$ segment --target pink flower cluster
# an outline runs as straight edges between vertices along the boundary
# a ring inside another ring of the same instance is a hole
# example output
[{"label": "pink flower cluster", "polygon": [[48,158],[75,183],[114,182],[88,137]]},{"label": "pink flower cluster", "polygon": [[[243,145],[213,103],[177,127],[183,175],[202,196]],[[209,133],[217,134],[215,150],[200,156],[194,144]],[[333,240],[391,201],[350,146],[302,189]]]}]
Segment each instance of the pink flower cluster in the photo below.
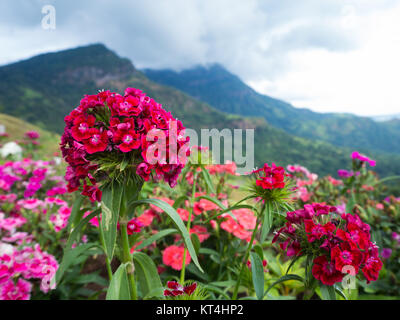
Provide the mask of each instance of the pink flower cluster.
[{"label": "pink flower cluster", "polygon": [[[68,182],[68,190],[71,192],[77,190],[83,184],[83,194],[88,196],[92,201],[98,201],[102,198],[98,188],[98,182],[94,176],[95,170],[99,168],[99,156],[106,153],[119,157],[122,163],[125,154],[132,153],[134,161],[128,165],[136,166],[136,173],[147,181],[154,172],[155,179],[163,179],[174,187],[179,174],[184,166],[189,150],[188,145],[189,137],[184,137],[184,128],[181,122],[173,118],[171,114],[163,109],[161,105],[138,89],[128,87],[123,95],[106,91],[101,92],[95,95],[87,95],[81,100],[80,105],[71,112],[65,119],[66,126],[62,137],[61,146],[62,154],[68,165],[65,178]],[[149,135],[156,134],[155,141],[161,131],[166,137],[165,149],[159,150],[153,150]],[[170,150],[170,146],[175,144],[176,150]],[[161,158],[170,160],[166,161],[153,161]],[[150,151],[155,151],[152,155]],[[175,154],[179,151],[179,156]]]},{"label": "pink flower cluster", "polygon": [[359,153],[358,151],[354,151],[351,155],[351,158],[354,160],[358,160],[363,163],[367,163],[372,167],[376,166],[376,161],[371,159],[368,157]]},{"label": "pink flower cluster", "polygon": [[8,192],[14,191],[15,192],[24,189],[23,197],[28,198],[35,196],[39,191],[47,189],[48,195],[54,195],[66,193],[66,185],[63,179],[54,175],[54,170],[50,162],[46,161],[36,161],[28,158],[21,161],[9,161],[0,166],[0,190]]},{"label": "pink flower cluster", "polygon": [[304,202],[309,201],[313,194],[307,189],[307,186],[312,185],[318,178],[318,174],[312,173],[306,168],[302,166],[298,165],[288,165],[287,170],[289,173],[291,178],[295,179],[296,183],[296,191],[295,198],[300,199]]},{"label": "pink flower cluster", "polygon": [[42,251],[38,244],[37,244],[32,247],[24,247],[20,249],[10,245],[6,253],[0,251],[0,300],[29,300],[32,289],[32,284],[30,281],[37,279],[41,280],[40,289],[45,293],[54,288],[53,285],[52,280],[58,268],[58,264],[55,258],[51,255]]},{"label": "pink flower cluster", "polygon": [[222,229],[232,234],[236,237],[245,241],[250,242],[251,238],[252,231],[253,231],[256,225],[256,217],[252,211],[243,207],[242,209],[233,210],[232,213],[235,217],[237,221],[234,220],[232,216],[227,213],[221,215],[220,217],[226,219],[220,225]]},{"label": "pink flower cluster", "polygon": [[377,280],[383,263],[379,258],[377,246],[371,241],[370,226],[362,222],[359,216],[350,214],[337,215],[337,208],[322,204],[314,203],[306,205],[302,209],[287,213],[285,226],[276,233],[273,242],[281,238],[280,247],[287,252],[287,256],[308,255],[314,257],[312,269],[313,276],[324,284],[331,285],[341,281],[345,273],[349,273],[355,277],[361,269],[364,276],[368,282]]},{"label": "pink flower cluster", "polygon": [[229,161],[228,161],[224,164],[218,164],[210,165],[206,166],[206,168],[209,172],[211,175],[220,174],[224,174],[224,173],[232,175],[237,175],[236,170],[237,170],[237,166],[235,162]]}]

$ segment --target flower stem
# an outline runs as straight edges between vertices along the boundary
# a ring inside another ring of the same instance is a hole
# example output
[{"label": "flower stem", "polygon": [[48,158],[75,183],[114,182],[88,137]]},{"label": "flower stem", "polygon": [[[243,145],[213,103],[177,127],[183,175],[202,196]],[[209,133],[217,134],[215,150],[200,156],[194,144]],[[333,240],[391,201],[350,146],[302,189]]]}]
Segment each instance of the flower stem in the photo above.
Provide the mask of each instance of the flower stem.
[{"label": "flower stem", "polygon": [[232,298],[232,300],[236,300],[237,299],[238,291],[240,286],[241,278],[242,278],[245,266],[247,266],[247,262],[249,257],[256,234],[258,230],[259,225],[261,221],[260,219],[260,215],[263,216],[262,221],[264,220],[264,213],[266,205],[270,206],[269,202],[267,205],[264,201],[260,213],[257,217],[256,224],[252,234],[251,239],[247,248],[241,268],[238,279],[235,286]]},{"label": "flower stem", "polygon": [[137,292],[135,280],[134,275],[134,266],[132,257],[130,253],[130,249],[128,236],[127,231],[127,222],[121,222],[120,221],[121,238],[123,250],[122,257],[123,263],[127,263],[128,264],[127,269],[127,273],[130,287],[131,299],[133,300],[137,300]]},{"label": "flower stem", "polygon": [[[107,272],[109,279],[110,282],[113,274],[112,273],[111,263],[107,254],[105,254],[105,258],[106,264]],[[100,236],[100,240],[102,247],[105,248],[105,245],[103,233],[102,232],[100,227],[100,233],[99,231]],[[104,250],[106,249],[102,249]]]},{"label": "flower stem", "polygon": [[244,269],[247,265],[247,263],[252,247],[258,228],[260,221],[259,217],[257,217],[257,219],[255,227],[252,234],[251,239],[248,245],[240,271],[239,276],[236,283],[232,297],[232,300],[236,300],[237,298],[239,288],[242,276],[243,276]]},{"label": "flower stem", "polygon": [[[189,210],[188,220],[187,225],[187,229],[190,235],[191,220],[193,212],[193,208],[195,196],[196,188],[196,182],[198,174],[196,172],[193,179],[193,183],[192,192]],[[184,249],[182,262],[182,266],[180,278],[180,282],[183,286],[184,283],[185,277],[186,257],[187,253],[187,248],[185,247]]]}]

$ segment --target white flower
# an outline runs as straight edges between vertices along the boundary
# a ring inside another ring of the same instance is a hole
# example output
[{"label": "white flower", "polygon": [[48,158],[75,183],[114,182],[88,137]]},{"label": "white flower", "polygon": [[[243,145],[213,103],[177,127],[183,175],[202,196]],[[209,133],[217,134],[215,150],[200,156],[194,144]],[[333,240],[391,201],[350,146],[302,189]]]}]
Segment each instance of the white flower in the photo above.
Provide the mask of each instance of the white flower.
[{"label": "white flower", "polygon": [[10,155],[15,155],[17,156],[21,155],[23,150],[22,149],[16,142],[7,142],[0,150],[1,155],[4,159],[5,158]]},{"label": "white flower", "polygon": [[0,242],[0,256],[5,255],[3,254],[12,255],[14,251],[14,247],[11,245],[6,243]]},{"label": "white flower", "polygon": [[63,160],[59,157],[54,157],[53,160],[56,166],[60,165],[62,161]]}]

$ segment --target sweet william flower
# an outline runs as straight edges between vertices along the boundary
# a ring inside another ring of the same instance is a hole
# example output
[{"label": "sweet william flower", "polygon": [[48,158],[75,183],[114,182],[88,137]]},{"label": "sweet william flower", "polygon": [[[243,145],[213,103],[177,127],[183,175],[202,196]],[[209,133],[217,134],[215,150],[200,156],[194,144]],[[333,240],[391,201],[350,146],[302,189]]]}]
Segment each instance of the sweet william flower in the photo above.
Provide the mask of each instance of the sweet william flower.
[{"label": "sweet william flower", "polygon": [[[184,247],[177,246],[175,245],[171,245],[164,250],[162,259],[164,264],[178,271],[182,269],[183,260],[184,248]],[[185,265],[189,264],[191,260],[190,254],[186,251],[186,256]]]},{"label": "sweet william flower", "polygon": [[318,257],[314,259],[313,264],[312,273],[314,277],[318,280],[320,280],[323,284],[328,285],[332,285],[338,282],[342,281],[344,274],[336,269],[334,263],[330,261],[327,260],[326,256],[323,255]]},{"label": "sweet william flower", "polygon": [[167,288],[169,289],[164,290],[164,296],[174,296],[185,295],[185,294],[190,296],[195,291],[197,287],[197,283],[193,283],[189,285],[185,286],[180,285],[178,282],[174,281],[168,281],[167,284]]},{"label": "sweet william flower", "polygon": [[96,153],[97,152],[101,152],[106,150],[108,143],[108,136],[106,131],[100,132],[100,130],[96,128],[90,128],[89,131],[90,138],[87,139],[83,141],[83,144],[87,153],[92,154]]},{"label": "sweet william flower", "polygon": [[[145,180],[165,180],[171,187],[175,186],[179,175],[186,162],[189,153],[188,149],[189,137],[185,137],[183,124],[172,117],[171,113],[165,111],[160,104],[156,102],[140,90],[133,88],[127,88],[123,96],[106,90],[94,95],[86,95],[80,102],[79,106],[64,118],[66,124],[60,145],[63,157],[68,164],[65,177],[68,183],[66,188],[70,193],[79,190],[94,201],[98,201],[101,196],[96,190],[107,186],[114,178],[119,177],[121,182],[124,178],[136,184],[139,189]],[[154,129],[166,136],[162,140],[169,141],[170,135],[176,135],[177,148],[176,149],[178,156],[171,152],[169,145],[156,148],[161,156],[165,155],[165,159],[160,159],[151,152],[154,142],[147,139],[149,132]],[[82,192],[81,186],[88,185]]]},{"label": "sweet william flower", "polygon": [[86,117],[82,115],[78,117],[73,121],[74,125],[71,130],[71,134],[74,139],[79,142],[90,138],[91,137],[91,133],[90,129],[95,125],[96,119],[93,115],[89,115]]}]

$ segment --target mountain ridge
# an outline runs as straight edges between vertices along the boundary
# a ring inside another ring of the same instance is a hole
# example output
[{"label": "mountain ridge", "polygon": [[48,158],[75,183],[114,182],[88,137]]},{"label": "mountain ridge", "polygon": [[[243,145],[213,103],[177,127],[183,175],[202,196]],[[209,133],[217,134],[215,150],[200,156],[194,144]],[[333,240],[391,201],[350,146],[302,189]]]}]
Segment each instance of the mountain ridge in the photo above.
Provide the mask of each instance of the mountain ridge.
[{"label": "mountain ridge", "polygon": [[[308,166],[310,170],[322,174],[335,174],[336,170],[348,165],[350,149],[335,147],[328,143],[309,140],[291,135],[283,130],[270,125],[265,118],[257,116],[245,117],[220,111],[180,90],[154,82],[134,67],[130,60],[121,57],[103,45],[96,44],[42,55],[6,66],[0,67],[0,112],[19,117],[54,132],[61,133],[64,127],[63,117],[78,105],[84,94],[93,94],[102,89],[108,89],[122,93],[125,88],[130,86],[139,88],[161,103],[187,126],[198,131],[202,128],[215,128],[220,130],[224,128],[255,128],[256,162],[257,167],[265,162],[275,162],[284,165],[298,163]],[[383,175],[400,173],[400,165],[393,164],[388,157],[376,155],[378,161],[382,164],[378,171]]]},{"label": "mountain ridge", "polygon": [[[367,117],[362,117],[347,113],[318,113],[305,108],[295,108],[290,103],[258,93],[246,84],[237,76],[231,73],[218,63],[206,67],[198,66],[177,72],[169,69],[156,70],[152,69],[144,69],[143,71],[150,79],[164,85],[169,85],[185,92],[198,99],[206,102],[221,111],[248,116],[262,116],[272,125],[294,135],[309,139],[320,140],[342,147],[357,148],[393,153],[400,153],[400,136],[395,129],[386,127],[386,123],[379,123]],[[398,135],[398,139],[391,139]]]}]

